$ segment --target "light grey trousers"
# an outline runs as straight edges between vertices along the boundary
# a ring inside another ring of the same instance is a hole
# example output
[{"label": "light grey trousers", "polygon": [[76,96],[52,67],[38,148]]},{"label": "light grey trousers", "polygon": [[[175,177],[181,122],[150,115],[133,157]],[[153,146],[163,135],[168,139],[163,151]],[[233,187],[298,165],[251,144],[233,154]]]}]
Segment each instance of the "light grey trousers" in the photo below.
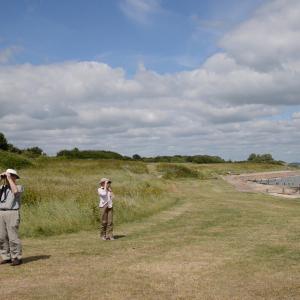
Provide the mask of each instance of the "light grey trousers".
[{"label": "light grey trousers", "polygon": [[18,232],[20,221],[20,217],[19,210],[13,210],[1,211],[0,209],[0,255],[3,260],[14,259],[16,258],[21,259],[22,257],[22,247],[21,242],[19,238]]}]

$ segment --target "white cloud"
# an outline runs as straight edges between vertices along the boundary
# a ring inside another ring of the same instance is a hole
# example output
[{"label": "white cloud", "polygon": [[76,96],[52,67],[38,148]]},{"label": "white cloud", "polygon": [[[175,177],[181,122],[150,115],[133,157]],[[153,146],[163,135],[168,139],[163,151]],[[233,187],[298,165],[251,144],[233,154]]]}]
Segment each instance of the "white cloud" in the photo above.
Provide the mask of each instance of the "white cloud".
[{"label": "white cloud", "polygon": [[282,67],[300,58],[300,24],[299,20],[300,10],[300,2],[297,0],[273,0],[257,11],[254,17],[224,36],[220,43],[221,47],[223,47],[229,55],[233,56],[238,63],[244,64],[262,71],[266,71]]},{"label": "white cloud", "polygon": [[[300,29],[295,23],[296,16],[300,17],[299,5],[294,1],[280,1],[276,0],[260,9],[252,18],[225,36],[221,43],[225,50],[210,57],[202,66],[195,70],[162,75],[141,66],[133,78],[128,79],[123,69],[111,67],[100,62],[68,62],[57,64],[36,66],[27,64],[14,66],[4,65],[0,67],[0,130],[6,134],[9,140],[19,146],[27,146],[38,145],[51,154],[63,148],[73,147],[99,149],[110,149],[126,154],[139,153],[143,155],[173,154],[177,153],[188,154],[209,153],[235,159],[242,159],[252,152],[271,152],[279,159],[296,160],[300,149],[300,111],[297,107],[300,103],[300,56],[300,46],[297,41],[289,40],[290,36],[297,37]],[[280,120],[280,115],[287,106],[296,109],[290,118]],[[135,1],[126,1],[127,5],[136,5]],[[261,35],[265,35],[265,43],[257,42],[263,39]],[[278,34],[276,28],[282,30]],[[280,43],[283,38],[286,42]]]},{"label": "white cloud", "polygon": [[120,3],[120,7],[123,13],[130,19],[138,23],[145,24],[149,23],[150,19],[149,20],[150,16],[161,11],[160,0],[122,0]]}]

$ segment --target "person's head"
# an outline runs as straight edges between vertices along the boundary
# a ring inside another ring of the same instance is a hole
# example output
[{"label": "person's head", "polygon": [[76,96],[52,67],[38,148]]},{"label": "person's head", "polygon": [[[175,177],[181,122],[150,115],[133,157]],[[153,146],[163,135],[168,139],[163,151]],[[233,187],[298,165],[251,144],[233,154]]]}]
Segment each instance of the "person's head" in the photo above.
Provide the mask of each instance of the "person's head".
[{"label": "person's head", "polygon": [[7,169],[5,173],[3,174],[5,175],[1,175],[1,179],[4,179],[7,184],[8,182],[6,173],[7,174],[9,174],[11,178],[14,181],[12,182],[16,182],[16,180],[20,178],[16,170],[12,169]]},{"label": "person's head", "polygon": [[103,178],[100,180],[100,184],[103,188],[105,186],[105,182],[107,186],[110,186],[111,184],[111,180],[107,178]]}]

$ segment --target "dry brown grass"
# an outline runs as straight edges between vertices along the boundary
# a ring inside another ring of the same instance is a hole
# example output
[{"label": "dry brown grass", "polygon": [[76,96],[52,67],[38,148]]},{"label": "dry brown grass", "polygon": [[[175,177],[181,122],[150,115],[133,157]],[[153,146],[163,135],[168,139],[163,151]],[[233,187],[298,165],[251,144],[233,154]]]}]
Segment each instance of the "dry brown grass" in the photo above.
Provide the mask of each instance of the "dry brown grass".
[{"label": "dry brown grass", "polygon": [[228,184],[220,180],[201,181],[197,180],[183,180],[176,183],[170,182],[170,193],[176,193],[182,200],[178,205],[144,220],[120,226],[116,229],[116,234],[124,236],[113,242],[106,242],[99,240],[97,232],[84,232],[41,239],[24,239],[25,264],[19,267],[1,266],[0,270],[1,282],[0,291],[2,299],[299,299],[300,291],[300,234],[300,202],[296,200],[283,200],[264,195],[237,192]]}]

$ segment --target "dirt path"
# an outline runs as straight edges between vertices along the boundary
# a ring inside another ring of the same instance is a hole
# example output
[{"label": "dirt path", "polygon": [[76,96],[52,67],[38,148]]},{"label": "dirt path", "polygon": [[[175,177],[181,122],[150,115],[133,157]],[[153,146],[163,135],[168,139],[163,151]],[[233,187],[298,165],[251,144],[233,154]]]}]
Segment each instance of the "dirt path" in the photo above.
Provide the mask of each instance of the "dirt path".
[{"label": "dirt path", "polygon": [[24,240],[24,264],[15,268],[5,265],[0,265],[0,290],[1,300],[12,299],[119,299],[156,299],[247,299],[297,299],[300,291],[300,256],[298,239],[300,227],[299,215],[300,207],[297,202],[279,200],[261,195],[236,192],[223,180],[212,180],[206,181],[190,180],[177,183],[173,191],[180,198],[178,205],[156,215],[138,222],[117,226],[115,233],[119,238],[113,242],[100,240],[97,231],[87,232],[58,236]]},{"label": "dirt path", "polygon": [[293,176],[300,175],[300,171],[275,171],[271,172],[264,172],[247,174],[235,175],[229,175],[221,177],[226,181],[233,185],[238,191],[247,192],[257,192],[269,194],[275,196],[286,198],[299,198],[300,196],[299,192],[296,189],[285,187],[273,185],[265,185],[254,182],[254,181],[258,181],[262,179],[280,178]]}]

